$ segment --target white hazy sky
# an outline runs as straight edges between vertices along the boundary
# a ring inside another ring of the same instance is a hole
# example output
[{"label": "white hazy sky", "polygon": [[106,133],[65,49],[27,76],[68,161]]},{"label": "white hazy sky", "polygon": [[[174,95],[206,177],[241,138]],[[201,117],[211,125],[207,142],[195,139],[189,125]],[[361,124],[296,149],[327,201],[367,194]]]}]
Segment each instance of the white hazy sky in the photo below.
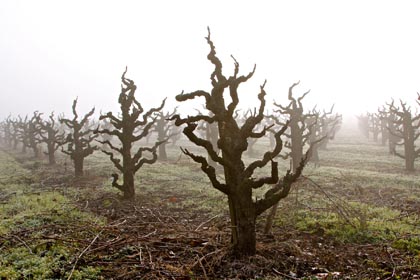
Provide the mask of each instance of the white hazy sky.
[{"label": "white hazy sky", "polygon": [[68,113],[73,99],[78,95],[80,112],[85,112],[93,106],[104,111],[116,110],[122,71],[128,66],[128,76],[138,84],[138,97],[145,107],[157,106],[164,97],[168,97],[169,108],[175,104],[174,96],[183,90],[187,92],[199,89],[209,90],[212,67],[206,58],[209,48],[204,38],[207,34],[207,26],[211,27],[212,37],[227,74],[232,73],[233,65],[231,54],[239,61],[241,73],[246,74],[257,64],[256,74],[242,89],[245,106],[254,106],[259,86],[267,79],[267,103],[285,101],[289,86],[300,79],[301,83],[296,89],[296,95],[312,89],[305,100],[308,107],[317,104],[324,109],[336,103],[336,110],[348,115],[373,110],[393,96],[413,103],[420,88],[420,1],[340,1],[336,0],[326,1],[225,1],[122,1],[88,0],[78,1],[42,0],[36,1],[0,0],[0,119],[10,114],[30,114],[35,110],[47,113],[53,110]]}]

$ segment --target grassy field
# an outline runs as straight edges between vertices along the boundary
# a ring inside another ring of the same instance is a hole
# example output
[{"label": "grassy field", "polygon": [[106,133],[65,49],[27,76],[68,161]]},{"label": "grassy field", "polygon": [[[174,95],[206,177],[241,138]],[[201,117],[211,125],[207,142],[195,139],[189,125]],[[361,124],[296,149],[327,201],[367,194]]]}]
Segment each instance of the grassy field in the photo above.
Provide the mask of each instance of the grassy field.
[{"label": "grassy field", "polygon": [[[289,196],[281,202],[272,233],[268,236],[262,233],[265,215],[258,218],[258,255],[237,261],[229,253],[229,218],[226,198],[214,189],[196,164],[183,155],[177,146],[168,146],[169,160],[142,168],[137,174],[137,198],[135,204],[121,201],[117,190],[111,187],[109,175],[115,170],[105,155],[97,152],[86,160],[86,177],[77,180],[73,178],[71,163],[62,156],[58,166],[51,168],[41,160],[35,160],[18,152],[3,149],[0,153],[0,279],[212,279],[217,278],[264,279],[417,279],[420,274],[420,162],[416,163],[416,173],[405,172],[403,160],[389,155],[386,147],[363,138],[354,130],[343,130],[325,151],[320,151],[320,166],[307,165],[302,178],[293,188]],[[254,146],[258,156],[265,151],[269,141],[261,141]],[[280,174],[285,173],[290,163],[282,160]],[[187,141],[181,140],[181,146],[188,146]],[[258,172],[268,174],[268,168]],[[256,198],[264,192],[255,193]]]}]

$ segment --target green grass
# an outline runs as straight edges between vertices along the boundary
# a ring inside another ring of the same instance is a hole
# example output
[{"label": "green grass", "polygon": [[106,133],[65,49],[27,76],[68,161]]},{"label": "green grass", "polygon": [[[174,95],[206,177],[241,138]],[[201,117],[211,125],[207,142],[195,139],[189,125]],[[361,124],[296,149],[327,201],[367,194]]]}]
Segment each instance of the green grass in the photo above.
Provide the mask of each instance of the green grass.
[{"label": "green grass", "polygon": [[153,165],[144,166],[137,174],[136,179],[140,184],[137,189],[140,196],[144,195],[152,199],[157,197],[159,201],[175,197],[181,208],[188,209],[194,209],[212,214],[220,213],[221,208],[227,210],[227,199],[224,194],[213,188],[208,178],[201,170],[199,165],[188,161],[184,161],[180,164],[173,165],[173,163],[159,162]]},{"label": "green grass", "polygon": [[[389,155],[387,146],[382,146],[357,135],[343,133],[329,143],[327,150],[320,151],[321,167],[315,168],[311,163],[305,168],[304,175],[318,184],[318,187],[307,181],[293,187],[290,196],[282,201],[277,219],[277,226],[286,225],[309,231],[321,226],[328,235],[346,242],[375,242],[404,240],[405,236],[419,236],[418,214],[404,212],[404,207],[399,207],[398,203],[403,204],[420,202],[420,177],[418,173],[405,172],[403,160]],[[193,209],[213,214],[227,213],[227,200],[225,196],[213,188],[205,174],[200,170],[200,166],[184,156],[180,156],[179,148],[168,146],[169,161],[146,165],[136,173],[136,191],[140,196],[154,201],[158,204],[165,203],[171,197],[175,197],[179,206],[188,209]],[[89,159],[102,175],[112,168],[103,155],[98,154]],[[263,139],[254,146],[255,158],[244,157],[246,163],[262,157],[268,145],[268,139]],[[279,159],[280,177],[290,166],[290,162]],[[255,176],[267,176],[271,168],[267,167],[257,170]],[[256,197],[261,196],[266,188],[254,192]],[[191,151],[203,154],[202,150],[192,146]],[[184,140],[179,143],[184,147],[190,144]],[[115,192],[108,183],[106,189]],[[219,178],[223,181],[222,173]],[[416,167],[420,169],[419,162]],[[264,215],[260,220],[264,220]]]},{"label": "green grass", "polygon": [[[26,183],[33,181],[31,173],[23,168],[12,158],[0,151],[0,192],[3,198],[0,207],[0,279],[61,279],[66,278],[71,270],[71,264],[81,245],[76,242],[72,244],[64,244],[57,239],[49,239],[48,235],[59,236],[68,234],[61,229],[72,225],[76,227],[86,224],[99,226],[103,224],[102,219],[89,213],[78,210],[68,198],[55,191],[39,189],[39,185],[33,186]],[[95,268],[87,266],[82,266],[75,269],[72,279],[99,279],[100,268]],[[75,238],[85,237],[88,233],[83,231],[71,235]]]},{"label": "green grass", "polygon": [[[304,174],[311,180],[305,180],[293,189],[291,195],[283,201],[277,219],[277,226],[293,226],[301,230],[315,233],[321,231],[327,235],[341,241],[351,243],[372,243],[388,242],[394,247],[418,255],[420,232],[418,206],[420,202],[420,172],[409,173],[404,170],[404,163],[401,159],[387,155],[387,148],[363,139],[351,142],[345,137],[339,137],[336,141],[329,143],[328,150],[320,152],[321,168],[310,167],[305,169]],[[418,171],[420,167],[417,162]]]},{"label": "green grass", "polygon": [[[395,249],[411,254],[420,262],[420,219],[418,211],[420,204],[420,162],[416,163],[416,173],[405,172],[403,160],[389,155],[387,148],[357,136],[342,134],[329,144],[327,150],[320,152],[320,167],[316,168],[311,164],[305,167],[304,174],[307,178],[292,187],[290,195],[281,202],[276,219],[275,227],[294,228],[301,231],[324,235],[349,244],[387,244]],[[45,235],[51,234],[50,225],[66,228],[76,225],[80,230],[85,224],[90,226],[71,237],[77,240],[91,240],[105,221],[100,217],[78,209],[73,202],[75,197],[92,198],[100,192],[119,193],[106,178],[116,171],[106,155],[98,152],[86,159],[86,175],[104,178],[96,187],[98,192],[80,188],[69,188],[66,195],[56,191],[39,189],[40,174],[36,171],[43,167],[36,161],[24,161],[23,167],[6,154],[0,151],[0,198],[7,197],[0,206],[0,273],[0,278],[15,279],[42,279],[65,278],[72,266],[75,256],[87,245],[83,242],[67,243],[45,239]],[[227,197],[214,189],[198,164],[181,154],[179,148],[167,145],[169,161],[143,166],[136,175],[136,192],[141,201],[146,200],[159,207],[169,204],[193,213],[197,212],[210,216],[228,213]],[[100,279],[100,267],[77,265],[72,279]],[[245,163],[261,158],[269,142],[265,139],[254,146],[256,157],[245,157]],[[290,166],[290,162],[279,159],[279,176],[283,175]],[[255,176],[267,176],[271,170],[269,166],[256,171]],[[28,232],[23,241],[13,239],[13,233]],[[102,202],[105,207],[113,205],[114,201],[106,198]],[[255,197],[261,196],[266,188],[256,191]],[[184,139],[179,143],[184,147],[191,145]],[[201,153],[196,147],[190,147],[194,153]],[[258,219],[259,224],[264,223],[265,215]],[[71,175],[73,169],[69,164],[67,172]],[[224,181],[221,173],[220,180]]]}]

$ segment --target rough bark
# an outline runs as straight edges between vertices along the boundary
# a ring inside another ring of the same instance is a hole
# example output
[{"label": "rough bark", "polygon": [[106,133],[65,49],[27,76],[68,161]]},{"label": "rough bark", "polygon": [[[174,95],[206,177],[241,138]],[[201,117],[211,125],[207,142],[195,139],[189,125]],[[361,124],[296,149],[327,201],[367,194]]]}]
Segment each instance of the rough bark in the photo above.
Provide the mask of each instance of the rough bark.
[{"label": "rough bark", "polygon": [[[292,85],[289,89],[288,94],[289,103],[287,106],[283,106],[280,104],[274,103],[274,106],[278,108],[275,112],[288,117],[289,123],[289,132],[284,135],[289,139],[288,143],[291,143],[286,146],[290,148],[290,152],[283,157],[287,158],[291,158],[292,162],[292,169],[294,173],[300,164],[304,155],[304,147],[308,140],[310,132],[307,127],[306,120],[310,114],[305,114],[302,102],[303,99],[310,91],[305,92],[303,95],[296,99],[293,95],[293,89],[300,83],[298,82]],[[273,115],[270,117],[275,120],[277,124],[283,124]]]},{"label": "rough bark", "polygon": [[[279,109],[275,111],[278,114],[287,116],[289,123],[289,133],[285,134],[289,140],[285,146],[289,148],[290,152],[283,156],[284,159],[291,158],[292,168],[293,173],[296,173],[301,164],[311,157],[316,144],[322,140],[321,138],[313,141],[304,155],[304,147],[311,138],[311,134],[316,135],[316,133],[313,129],[318,122],[318,118],[319,114],[309,113],[304,113],[304,108],[302,102],[303,98],[311,91],[306,92],[296,99],[293,95],[293,90],[300,82],[296,82],[290,87],[288,93],[289,104],[286,107],[276,103],[273,104]],[[273,223],[279,204],[278,202],[274,204],[267,217],[264,231],[267,235],[271,230]],[[274,120],[278,124],[283,124],[278,118],[271,114],[270,118]],[[308,120],[313,117],[313,122],[308,125]]]},{"label": "rough bark", "polygon": [[54,113],[51,113],[48,120],[39,123],[43,133],[40,134],[40,140],[47,145],[47,151],[43,153],[49,156],[48,157],[49,164],[52,165],[56,164],[55,153],[59,147],[61,147],[64,141],[64,134],[60,132],[56,125],[55,116],[54,118]]},{"label": "rough bark", "polygon": [[397,145],[401,140],[399,136],[396,136],[397,134],[396,130],[397,124],[396,125],[397,120],[396,115],[390,110],[386,108],[393,107],[394,107],[394,102],[392,99],[392,102],[383,107],[379,112],[381,118],[384,122],[388,143],[388,148],[389,154],[394,155],[395,155],[396,147]]},{"label": "rough bark", "polygon": [[[16,130],[17,138],[18,142],[20,142],[22,146],[21,147],[21,153],[26,153],[29,141],[28,125],[28,118],[29,117],[25,116],[24,120],[19,114],[16,121]],[[16,146],[17,148],[17,143]]]},{"label": "rough bark", "polygon": [[[134,144],[149,135],[157,119],[157,115],[162,109],[165,103],[164,99],[158,108],[153,108],[146,112],[136,98],[135,94],[137,87],[132,80],[125,77],[126,69],[121,78],[122,81],[121,92],[118,99],[121,111],[117,116],[110,112],[100,116],[100,120],[108,120],[111,126],[109,129],[96,129],[97,133],[115,136],[120,142],[118,146],[108,141],[97,141],[108,146],[110,151],[103,149],[102,152],[108,155],[117,170],[123,174],[123,183],[119,185],[118,180],[119,176],[116,172],[112,175],[114,179],[112,185],[120,190],[123,194],[123,198],[127,200],[135,200],[135,184],[134,177],[136,172],[145,164],[152,164],[156,162],[157,158],[157,149],[161,144],[166,142],[167,138],[157,142],[151,147],[140,147],[133,153]],[[151,155],[146,158],[145,153]]]},{"label": "rough bark", "polygon": [[13,146],[13,122],[10,115],[1,123],[1,129],[3,141],[4,146],[8,148],[12,148]]},{"label": "rough bark", "polygon": [[172,139],[175,135],[171,133],[173,129],[174,124],[168,120],[171,118],[175,115],[176,111],[176,107],[173,112],[169,112],[163,113],[165,112],[161,111],[157,114],[156,124],[155,122],[154,130],[157,134],[157,141],[161,143],[158,148],[158,160],[165,161],[168,159],[167,153],[166,150],[167,140]]},{"label": "rough bark", "polygon": [[387,117],[388,113],[386,110],[385,106],[381,107],[383,108],[378,108],[377,116],[379,120],[380,129],[381,139],[381,144],[382,146],[386,146],[387,142],[389,142],[389,133],[387,129]]},{"label": "rough bark", "polygon": [[[262,159],[251,162],[247,167],[242,159],[243,155],[248,149],[248,138],[259,138],[264,137],[269,128],[265,127],[260,131],[254,130],[264,117],[265,99],[265,83],[261,86],[258,96],[259,108],[240,125],[235,118],[235,111],[239,103],[238,86],[247,81],[253,76],[255,68],[247,75],[239,76],[239,63],[232,57],[234,61],[234,74],[228,78],[222,74],[222,63],[216,55],[215,47],[211,40],[210,30],[206,39],[210,47],[210,52],[207,57],[214,67],[214,70],[210,77],[212,88],[210,92],[199,90],[187,94],[182,93],[176,96],[177,101],[182,102],[201,97],[205,98],[205,106],[213,115],[206,115],[200,114],[183,118],[177,115],[172,118],[177,126],[186,125],[182,132],[190,141],[206,150],[211,159],[223,168],[224,174],[224,182],[220,182],[214,167],[210,165],[206,157],[193,154],[186,149],[181,150],[196,162],[201,164],[201,169],[208,177],[213,187],[227,195],[231,220],[232,240],[233,253],[238,256],[253,255],[256,251],[256,243],[255,222],[257,217],[277,202],[280,198],[280,189],[276,184],[279,180],[277,163],[272,160],[282,151],[283,144],[280,138],[288,126],[277,130],[275,134],[276,142],[274,149],[265,153]],[[216,123],[218,128],[219,138],[217,146],[222,153],[217,153],[209,140],[199,137],[197,128],[202,121],[209,124]],[[275,184],[268,192],[267,190],[265,197],[256,201],[252,199],[253,190],[261,187],[267,184]],[[253,177],[254,171],[267,165],[271,162],[271,173],[268,177],[258,178]],[[230,97],[230,103],[227,103],[224,97],[226,91]],[[297,178],[296,174],[288,183],[294,182]]]},{"label": "rough bark", "polygon": [[312,162],[317,168],[319,165],[320,159],[318,150],[322,136],[321,138],[320,133],[321,135],[320,123],[318,120],[321,113],[314,108],[309,115],[305,121],[309,130],[309,136],[308,143],[311,147],[311,152],[309,156],[309,162]]},{"label": "rough bark", "polygon": [[374,142],[378,142],[378,138],[381,131],[380,119],[378,115],[373,113],[367,113],[368,118],[369,132],[373,133],[372,134],[372,137]]},{"label": "rough bark", "polygon": [[[197,129],[203,132],[204,132],[201,136],[211,143],[213,148],[216,153],[219,153],[219,150],[217,144],[219,137],[218,127],[216,122],[210,123],[205,122],[201,122]],[[215,162],[211,159],[210,155],[208,155],[207,158],[208,163],[215,168],[217,168],[217,163]],[[207,114],[211,117],[215,117],[214,116],[211,111]],[[197,110],[196,110],[198,114],[204,114]]]},{"label": "rough bark", "polygon": [[417,130],[418,123],[420,119],[420,115],[416,116],[412,115],[410,107],[407,107],[403,101],[400,100],[401,108],[396,107],[392,104],[389,105],[389,109],[397,118],[393,123],[395,126],[395,131],[389,130],[390,133],[396,137],[397,137],[403,141],[395,145],[402,145],[404,148],[404,154],[398,153],[394,147],[394,154],[399,157],[405,160],[405,166],[406,170],[411,172],[415,170],[415,160],[420,157],[420,148],[416,148],[415,143],[420,135],[420,131]]},{"label": "rough bark", "polygon": [[[113,128],[113,127],[109,121],[110,120],[104,119],[103,118],[99,125],[100,129],[103,130],[109,130]],[[101,142],[105,143],[108,142],[112,143],[114,138],[114,135],[106,134],[101,134],[100,136]],[[110,149],[108,145],[106,144],[102,144],[100,148],[102,149],[100,150],[105,150],[110,151]],[[102,111],[101,114],[102,116]]]},{"label": "rough bark", "polygon": [[37,159],[40,155],[40,150],[38,144],[41,143],[40,136],[42,133],[41,122],[42,124],[41,113],[35,112],[34,111],[33,117],[29,120],[28,125],[28,145],[33,151],[35,159],[36,157]]},{"label": "rough bark", "polygon": [[19,124],[17,120],[13,120],[15,121],[11,121],[12,130],[11,131],[11,137],[13,145],[12,146],[14,150],[16,150],[18,146],[19,142]]},{"label": "rough bark", "polygon": [[337,133],[341,126],[342,119],[342,115],[338,114],[333,114],[334,105],[333,105],[330,110],[329,112],[323,111],[323,114],[319,116],[319,124],[320,122],[319,131],[319,135],[324,138],[323,139],[319,144],[319,149],[324,150],[326,150],[328,145],[329,141],[334,139],[336,133]]},{"label": "rough bark", "polygon": [[67,127],[70,131],[62,144],[67,144],[67,150],[62,147],[61,151],[66,154],[69,155],[74,165],[75,176],[78,177],[83,176],[84,172],[83,168],[84,164],[84,159],[95,151],[98,147],[90,145],[97,136],[90,127],[89,123],[89,119],[93,114],[96,108],[92,108],[92,110],[86,114],[80,120],[76,110],[77,102],[77,97],[73,102],[72,109],[73,115],[73,119],[60,118],[59,121]]}]

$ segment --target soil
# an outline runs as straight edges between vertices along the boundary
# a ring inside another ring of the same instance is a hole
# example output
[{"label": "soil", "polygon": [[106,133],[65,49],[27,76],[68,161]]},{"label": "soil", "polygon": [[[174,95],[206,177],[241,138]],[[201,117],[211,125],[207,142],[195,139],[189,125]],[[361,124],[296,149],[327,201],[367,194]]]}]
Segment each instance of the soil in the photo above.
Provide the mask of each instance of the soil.
[{"label": "soil", "polygon": [[[64,225],[52,223],[40,230],[42,238],[79,246],[81,253],[75,260],[78,264],[103,267],[101,274],[105,279],[348,279],[398,279],[419,279],[420,267],[415,266],[417,256],[406,251],[394,249],[389,243],[346,243],[338,241],[335,237],[327,235],[322,227],[314,228],[310,233],[286,226],[275,226],[270,235],[264,235],[259,229],[257,233],[257,255],[237,259],[230,252],[230,225],[227,213],[214,215],[207,212],[183,208],[181,201],[192,198],[185,193],[180,193],[173,189],[164,189],[158,186],[149,195],[158,199],[140,196],[133,202],[123,201],[118,194],[109,192],[98,186],[103,184],[104,178],[96,176],[86,176],[77,180],[59,168],[42,167],[29,165],[39,180],[29,182],[40,191],[53,189],[66,194],[69,186],[78,188],[79,196],[72,196],[75,206],[84,211],[89,211],[106,218],[106,226],[79,224]],[[13,233],[21,240],[25,240],[28,233],[23,228]],[[418,211],[418,205],[405,202],[406,211]],[[380,195],[391,204],[392,191]],[[262,229],[264,219],[259,219],[257,228]]]},{"label": "soil", "polygon": [[[420,267],[414,267],[410,264],[416,256],[392,248],[389,243],[357,244],[339,242],[333,237],[326,235],[323,228],[319,227],[310,232],[301,231],[288,227],[274,227],[271,235],[265,235],[258,231],[257,255],[240,259],[233,257],[230,250],[230,237],[229,218],[227,214],[213,216],[206,212],[182,208],[179,203],[185,199],[191,199],[168,189],[155,189],[151,196],[159,196],[160,202],[153,201],[140,195],[135,202],[122,201],[119,195],[103,191],[99,187],[93,191],[80,191],[85,195],[76,202],[79,208],[107,218],[107,225],[93,230],[100,233],[95,240],[85,240],[85,245],[89,247],[78,262],[83,264],[103,267],[102,274],[106,279],[268,279],[301,279],[308,276],[317,279],[393,279],[397,274],[407,279],[415,279],[420,273]],[[67,182],[73,184],[78,183],[83,189],[99,185],[97,177],[86,177],[80,181]],[[50,227],[49,235],[60,234],[61,228]],[[52,184],[57,185],[57,180],[51,180]],[[262,219],[258,228],[263,228]],[[44,186],[48,188],[48,182],[44,181]]]}]

